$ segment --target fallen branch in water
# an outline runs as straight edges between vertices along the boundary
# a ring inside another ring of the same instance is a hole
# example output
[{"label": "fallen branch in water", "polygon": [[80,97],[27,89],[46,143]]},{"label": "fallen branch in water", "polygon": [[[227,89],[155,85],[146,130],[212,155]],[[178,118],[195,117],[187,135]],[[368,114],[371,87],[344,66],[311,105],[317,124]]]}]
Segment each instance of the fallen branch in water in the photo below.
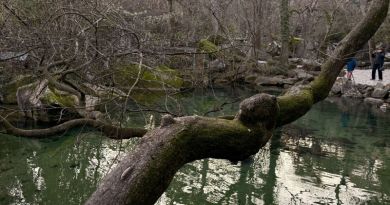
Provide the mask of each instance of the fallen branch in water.
[{"label": "fallen branch in water", "polygon": [[5,129],[5,133],[9,134],[23,137],[36,138],[44,138],[58,134],[66,131],[72,128],[83,126],[89,126],[101,131],[108,137],[112,139],[125,139],[138,137],[142,137],[148,130],[141,128],[123,128],[111,125],[100,121],[89,119],[84,118],[71,120],[55,126],[48,128],[43,129],[39,129],[27,130],[14,127],[10,122],[0,115],[0,127],[3,127]]}]

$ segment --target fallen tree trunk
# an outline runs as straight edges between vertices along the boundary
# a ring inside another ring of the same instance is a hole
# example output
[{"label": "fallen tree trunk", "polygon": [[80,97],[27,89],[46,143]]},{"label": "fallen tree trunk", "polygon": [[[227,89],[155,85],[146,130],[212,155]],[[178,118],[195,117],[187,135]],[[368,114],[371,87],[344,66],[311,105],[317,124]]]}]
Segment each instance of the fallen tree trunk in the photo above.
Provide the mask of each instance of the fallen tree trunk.
[{"label": "fallen tree trunk", "polygon": [[257,95],[243,101],[240,105],[240,109],[234,120],[227,120],[215,118],[208,118],[195,116],[178,118],[165,117],[160,127],[149,132],[144,136],[134,152],[129,154],[104,178],[99,186],[86,203],[91,205],[102,204],[154,204],[168,186],[177,170],[185,164],[194,160],[212,157],[233,160],[233,161],[242,160],[258,151],[268,141],[275,126],[280,126],[293,121],[305,114],[315,103],[326,98],[336,78],[345,63],[345,59],[351,56],[371,38],[384,20],[388,12],[389,0],[374,0],[366,16],[343,40],[335,52],[322,67],[320,75],[309,85],[300,87],[294,87],[284,95],[278,98],[264,94]]},{"label": "fallen tree trunk", "polygon": [[170,116],[164,116],[160,127],[149,132],[144,136],[134,152],[125,157],[118,167],[109,174],[92,197],[86,204],[153,204],[166,189],[177,170],[185,164],[194,160],[211,157],[228,159],[232,161],[238,161],[243,160],[256,153],[261,147],[265,145],[271,136],[275,125],[278,108],[276,97],[265,94],[259,94],[245,100],[240,104],[240,112],[234,120],[230,120],[193,116],[174,118]]}]

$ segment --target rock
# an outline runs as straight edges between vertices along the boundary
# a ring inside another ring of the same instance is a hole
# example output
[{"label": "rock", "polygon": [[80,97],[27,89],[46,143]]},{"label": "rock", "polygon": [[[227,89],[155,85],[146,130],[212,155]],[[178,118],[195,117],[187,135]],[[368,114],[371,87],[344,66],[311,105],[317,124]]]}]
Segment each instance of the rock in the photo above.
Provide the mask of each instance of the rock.
[{"label": "rock", "polygon": [[269,70],[269,66],[270,66],[268,62],[266,61],[262,61],[258,60],[251,70],[251,72],[256,73],[261,73],[259,74],[266,72],[264,71]]},{"label": "rock", "polygon": [[290,58],[288,59],[290,64],[302,64],[303,62],[302,58]]},{"label": "rock", "polygon": [[291,88],[293,85],[288,84],[284,84],[283,87],[285,89]]},{"label": "rock", "polygon": [[335,83],[332,88],[331,91],[332,94],[335,95],[341,95],[342,93],[341,94],[342,89],[342,85],[338,83]]},{"label": "rock", "polygon": [[265,86],[281,86],[285,83],[283,83],[283,79],[281,78],[273,77],[269,77],[259,76],[258,78],[257,76],[256,82],[255,80],[256,85]]},{"label": "rock", "polygon": [[356,98],[363,98],[363,95],[359,90],[356,85],[353,84],[352,81],[349,80],[343,77],[342,78],[338,78],[334,84],[331,90],[331,94],[336,95],[341,95],[345,97]]},{"label": "rock", "polygon": [[295,58],[290,58],[289,61],[290,64],[295,65],[295,67],[299,69],[303,69],[307,71],[320,71],[321,69],[321,64],[315,61],[309,59]]},{"label": "rock", "polygon": [[[157,90],[157,89],[164,90],[163,84],[165,87],[165,89],[180,89],[183,85],[183,79],[180,77],[179,72],[166,66],[159,66],[153,69],[149,68],[143,68],[142,73],[136,86],[140,88],[149,88]],[[130,87],[136,82],[138,75],[140,69],[138,64],[129,64],[119,67],[115,68],[114,77],[115,82],[121,87],[125,89]]]},{"label": "rock", "polygon": [[338,76],[340,77],[344,77],[346,75],[346,71],[345,70],[341,70]]},{"label": "rock", "polygon": [[290,69],[292,70],[288,70],[286,74],[287,77],[291,78],[295,78],[297,76],[295,70],[296,69]]},{"label": "rock", "polygon": [[59,106],[63,108],[77,108],[75,107],[79,106],[79,101],[78,97],[72,94],[62,91],[58,90],[54,88],[48,88],[50,89],[46,89],[46,90],[42,96],[40,98],[41,102],[47,105],[55,105]]},{"label": "rock", "polygon": [[378,82],[375,86],[375,88],[379,88],[383,89],[384,87],[384,85],[382,83]]},{"label": "rock", "polygon": [[12,81],[6,84],[2,87],[3,101],[4,104],[17,104],[16,93],[19,87],[30,84],[34,82],[34,78],[32,76],[28,75],[20,75],[16,77],[12,80]]},{"label": "rock", "polygon": [[295,84],[297,81],[297,79],[295,78],[286,78],[286,79],[279,76],[270,77],[260,76],[258,78],[257,76],[256,82],[255,80],[256,85],[261,86],[277,86],[282,87],[286,84],[291,85]]},{"label": "rock", "polygon": [[387,97],[388,95],[388,90],[387,90],[380,88],[375,88],[371,95],[371,97],[376,98],[382,99]]},{"label": "rock", "polygon": [[363,98],[364,96],[356,89],[349,89],[345,91],[344,92],[343,96],[345,97],[354,98]]},{"label": "rock", "polygon": [[209,64],[209,71],[214,72],[222,72],[226,70],[226,65],[223,61],[219,59],[216,59],[212,61]]},{"label": "rock", "polygon": [[315,61],[307,59],[303,59],[303,63],[302,61],[303,67],[301,67],[305,70],[310,71],[320,71],[321,69],[321,64]]},{"label": "rock", "polygon": [[386,84],[388,85],[384,86],[384,90],[385,89],[389,91],[390,91],[390,84]]},{"label": "rock", "polygon": [[355,85],[358,90],[362,93],[364,94],[366,89],[369,87],[371,87],[365,84],[357,84]]},{"label": "rock", "polygon": [[347,81],[343,78],[337,78],[334,84],[333,85],[332,90],[331,88],[331,93],[336,95],[341,94],[342,94],[342,90],[343,84]]},{"label": "rock", "polygon": [[310,80],[310,81],[314,79],[314,76],[306,72],[305,70],[301,69],[295,69],[294,71],[296,75],[299,80],[307,79]]},{"label": "rock", "polygon": [[268,44],[266,48],[266,52],[272,56],[280,56],[281,49],[281,45],[275,41],[272,41],[272,42]]},{"label": "rock", "polygon": [[374,90],[374,88],[369,86],[364,90],[363,94],[365,98],[370,97],[371,97],[372,93]]},{"label": "rock", "polygon": [[250,84],[254,83],[258,76],[259,75],[254,74],[250,74],[245,77],[245,81],[246,83],[250,83]]},{"label": "rock", "polygon": [[284,80],[284,84],[287,85],[293,85],[299,81],[299,79],[295,78],[285,78]]},{"label": "rock", "polygon": [[168,115],[163,115],[161,119],[161,123],[160,125],[161,127],[165,127],[175,123],[175,120],[172,115],[166,114]]},{"label": "rock", "polygon": [[89,111],[93,111],[95,110],[95,106],[100,102],[100,98],[89,95],[86,95],[85,98],[85,110],[91,112]]},{"label": "rock", "polygon": [[37,120],[47,121],[47,116],[44,110],[44,106],[40,99],[45,91],[46,93],[48,82],[48,80],[44,79],[46,80],[39,81],[19,87],[16,92],[17,102],[18,106],[21,111],[23,111],[24,116],[32,119]]},{"label": "rock", "polygon": [[366,104],[372,105],[378,107],[384,103],[384,100],[380,99],[379,99],[368,97],[369,98],[365,98],[364,101]]}]

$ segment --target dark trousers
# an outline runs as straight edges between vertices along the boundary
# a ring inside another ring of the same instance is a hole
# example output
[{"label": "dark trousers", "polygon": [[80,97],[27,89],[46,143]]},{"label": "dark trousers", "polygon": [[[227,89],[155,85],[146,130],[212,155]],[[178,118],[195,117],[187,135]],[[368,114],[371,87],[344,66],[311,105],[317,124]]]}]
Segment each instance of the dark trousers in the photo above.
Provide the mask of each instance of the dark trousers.
[{"label": "dark trousers", "polygon": [[381,80],[383,79],[382,72],[380,69],[379,71],[380,65],[376,64],[375,63],[372,69],[372,79],[375,79],[376,71],[377,69],[378,71],[378,75],[380,80]]}]

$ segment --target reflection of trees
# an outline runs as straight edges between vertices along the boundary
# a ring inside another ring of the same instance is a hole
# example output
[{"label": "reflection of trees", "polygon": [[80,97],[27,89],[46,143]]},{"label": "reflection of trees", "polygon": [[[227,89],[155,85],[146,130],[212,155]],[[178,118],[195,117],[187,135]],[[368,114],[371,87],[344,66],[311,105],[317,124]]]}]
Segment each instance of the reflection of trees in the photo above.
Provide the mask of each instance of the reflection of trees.
[{"label": "reflection of trees", "polygon": [[39,168],[36,162],[36,157],[33,151],[40,148],[34,141],[30,141],[23,139],[17,139],[13,137],[1,136],[2,138],[0,145],[0,173],[1,171],[0,180],[1,180],[0,187],[0,204],[18,204],[31,202],[36,203],[41,196],[35,185],[36,180],[34,180],[34,170],[31,168],[38,168],[35,173],[38,175],[42,172]]},{"label": "reflection of trees", "polygon": [[[390,204],[390,162],[388,159],[387,164],[386,164],[380,169],[377,171],[379,180],[380,188],[379,188],[384,194],[381,194],[379,197],[380,201],[381,201],[385,204]],[[388,154],[384,153],[381,153],[388,158],[390,157]],[[387,195],[387,199],[385,199],[385,193]]]},{"label": "reflection of trees", "polygon": [[252,197],[259,198],[260,198],[261,194],[255,186],[255,185],[250,183],[249,180],[254,178],[254,171],[255,171],[251,165],[253,164],[253,159],[251,158],[242,162],[240,168],[240,175],[238,181],[235,183],[230,185],[228,191],[225,193],[224,197],[219,200],[218,204],[221,204],[225,202],[228,204],[235,193],[237,193],[237,204],[252,204],[251,199]]},{"label": "reflection of trees", "polygon": [[201,177],[201,187],[197,195],[197,202],[199,202],[199,204],[209,204],[209,202],[207,200],[207,196],[205,193],[204,189],[207,184],[207,174],[209,170],[209,159],[206,159],[202,160],[202,167],[200,171]]},{"label": "reflection of trees", "polygon": [[277,179],[276,172],[277,161],[280,153],[279,147],[280,149],[280,141],[281,133],[276,131],[270,141],[270,160],[268,173],[265,177],[265,183],[261,191],[263,194],[263,199],[265,204],[275,204],[274,197],[274,189],[276,186]]},{"label": "reflection of trees", "polygon": [[337,201],[337,205],[344,204],[340,196],[341,190],[341,186],[346,186],[347,189],[346,177],[350,176],[354,164],[352,155],[353,155],[352,151],[347,149],[344,156],[340,163],[342,164],[341,170],[339,171],[340,175],[341,175],[339,184],[336,185],[335,190],[335,197]]},{"label": "reflection of trees", "polygon": [[[0,204],[40,204],[44,202],[47,204],[81,204],[90,193],[94,190],[104,171],[103,167],[108,165],[108,161],[110,161],[110,155],[114,155],[119,148],[110,146],[111,141],[105,141],[93,134],[89,136],[82,135],[79,142],[74,136],[78,133],[71,132],[65,135],[72,135],[63,138],[51,140],[43,140],[22,139],[13,137],[7,138],[2,136],[2,140],[0,144]],[[11,191],[15,196],[10,196]]]}]

